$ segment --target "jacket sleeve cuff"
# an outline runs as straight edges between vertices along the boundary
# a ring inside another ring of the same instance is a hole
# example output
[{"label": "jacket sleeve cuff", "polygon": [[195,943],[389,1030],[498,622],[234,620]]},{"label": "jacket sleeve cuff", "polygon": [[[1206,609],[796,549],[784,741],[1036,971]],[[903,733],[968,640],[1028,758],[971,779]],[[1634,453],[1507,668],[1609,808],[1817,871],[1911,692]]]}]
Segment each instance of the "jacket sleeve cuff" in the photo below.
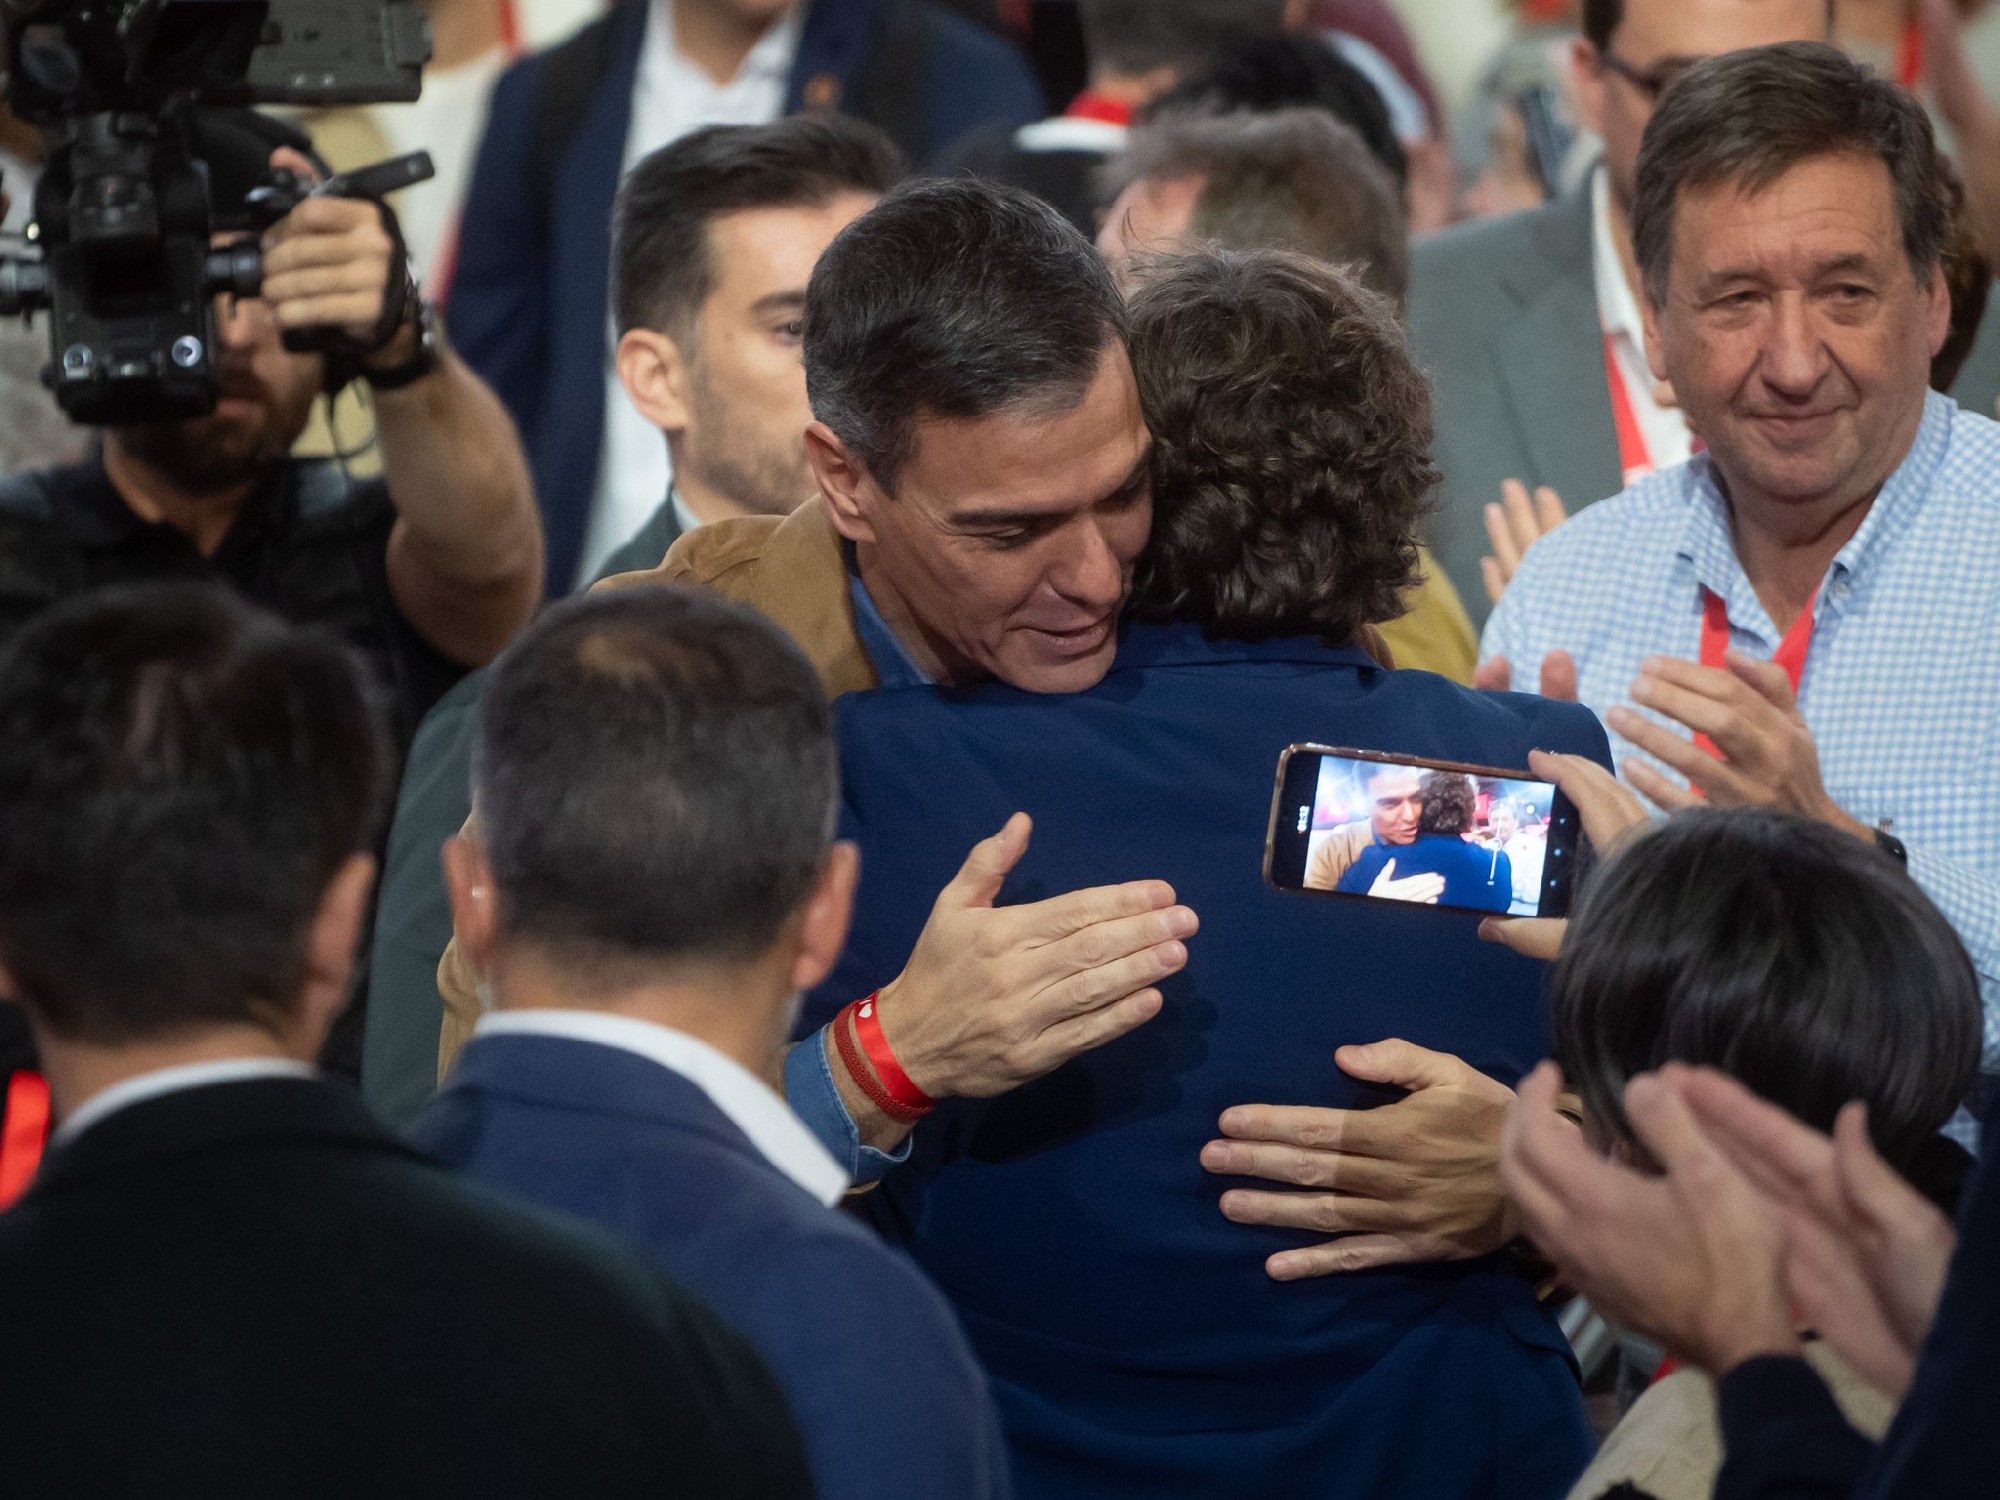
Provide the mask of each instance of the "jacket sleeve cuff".
[{"label": "jacket sleeve cuff", "polygon": [[1780,1497],[1830,1496],[1848,1494],[1865,1467],[1874,1445],[1849,1425],[1823,1380],[1803,1358],[1759,1355],[1726,1373],[1717,1384],[1717,1402],[1726,1458],[1714,1492],[1715,1500],[1776,1500]]},{"label": "jacket sleeve cuff", "polygon": [[791,1049],[785,1063],[785,1092],[788,1105],[848,1174],[856,1187],[876,1183],[893,1167],[909,1159],[913,1137],[906,1137],[894,1154],[886,1154],[861,1142],[858,1130],[841,1097],[828,1063],[826,1028],[820,1028]]}]

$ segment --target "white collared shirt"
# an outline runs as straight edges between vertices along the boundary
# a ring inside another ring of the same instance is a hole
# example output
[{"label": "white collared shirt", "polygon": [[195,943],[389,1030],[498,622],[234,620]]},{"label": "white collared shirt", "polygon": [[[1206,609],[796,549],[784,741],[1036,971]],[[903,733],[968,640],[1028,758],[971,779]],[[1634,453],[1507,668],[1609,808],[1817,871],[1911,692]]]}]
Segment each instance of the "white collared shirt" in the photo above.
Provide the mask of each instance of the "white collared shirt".
[{"label": "white collared shirt", "polygon": [[529,1035],[579,1040],[616,1048],[639,1055],[694,1083],[773,1166],[828,1207],[838,1202],[850,1184],[845,1172],[771,1087],[724,1053],[687,1033],[639,1019],[590,1010],[530,1009],[488,1012],[477,1021],[473,1035]]},{"label": "white collared shirt", "polygon": [[[797,5],[760,37],[731,81],[720,85],[680,51],[674,40],[672,0],[654,0],[649,10],[635,84],[621,176],[652,152],[704,126],[720,124],[763,124],[780,117],[800,33]],[[576,582],[581,587],[593,579],[607,556],[637,531],[654,512],[671,479],[671,467],[662,434],[632,406],[615,370],[616,327],[608,319],[604,424],[596,489]]]},{"label": "white collared shirt", "polygon": [[[1601,328],[1610,336],[1630,404],[1654,471],[1687,461],[1692,452],[1692,439],[1683,413],[1677,407],[1663,406],[1653,398],[1654,379],[1645,356],[1643,325],[1639,304],[1626,278],[1611,227],[1609,174],[1601,162],[1592,173],[1593,273]],[[1583,497],[1564,497],[1573,506],[1586,502]],[[1623,475],[1626,483],[1648,471]]]},{"label": "white collared shirt", "polygon": [[267,1057],[243,1057],[169,1066],[133,1075],[88,1097],[64,1118],[50,1137],[50,1148],[65,1145],[97,1122],[125,1108],[163,1095],[210,1085],[265,1077],[316,1078],[319,1070],[311,1064],[291,1059]]}]

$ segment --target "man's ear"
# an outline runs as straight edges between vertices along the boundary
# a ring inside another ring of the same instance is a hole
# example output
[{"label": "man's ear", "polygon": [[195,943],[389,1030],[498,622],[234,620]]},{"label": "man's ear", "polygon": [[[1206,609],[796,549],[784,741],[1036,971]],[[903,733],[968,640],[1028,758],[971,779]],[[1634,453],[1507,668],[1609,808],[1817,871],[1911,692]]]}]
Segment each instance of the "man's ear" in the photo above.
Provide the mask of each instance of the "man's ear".
[{"label": "man's ear", "polygon": [[1593,134],[1602,137],[1605,108],[1606,78],[1600,55],[1595,45],[1588,38],[1578,37],[1570,44],[1569,59],[1580,124]]},{"label": "man's ear", "polygon": [[790,979],[793,992],[808,991],[827,977],[843,950],[850,925],[861,859],[854,843],[842,841],[832,845],[815,884],[802,907],[798,923],[799,941]]},{"label": "man's ear", "polygon": [[483,846],[474,838],[462,833],[447,840],[442,849],[443,870],[453,919],[454,936],[461,954],[481,980],[489,978],[498,935],[497,897]]},{"label": "man's ear", "polygon": [[1663,345],[1658,326],[1659,310],[1654,303],[1651,291],[1644,285],[1645,279],[1642,273],[1642,287],[1639,299],[1642,323],[1644,352],[1649,369],[1657,381],[1670,382],[1671,378],[1667,370],[1664,358]]},{"label": "man's ear", "polygon": [[869,519],[871,497],[879,492],[866,470],[825,423],[813,421],[804,432],[805,454],[838,532],[852,542],[872,542],[875,538]]},{"label": "man's ear", "polygon": [[633,405],[647,421],[671,437],[684,432],[691,422],[692,384],[687,362],[676,340],[651,329],[635,328],[621,336],[614,355],[618,377]]},{"label": "man's ear", "polygon": [[370,854],[352,854],[339,868],[323,892],[307,935],[301,1017],[311,1031],[310,1042],[315,1051],[342,1008],[346,1005],[359,943],[373,899],[376,863]]},{"label": "man's ear", "polygon": [[1950,332],[1951,310],[1949,287],[1942,264],[1934,267],[1926,293],[1925,315],[1929,354],[1934,359],[1942,348]]}]

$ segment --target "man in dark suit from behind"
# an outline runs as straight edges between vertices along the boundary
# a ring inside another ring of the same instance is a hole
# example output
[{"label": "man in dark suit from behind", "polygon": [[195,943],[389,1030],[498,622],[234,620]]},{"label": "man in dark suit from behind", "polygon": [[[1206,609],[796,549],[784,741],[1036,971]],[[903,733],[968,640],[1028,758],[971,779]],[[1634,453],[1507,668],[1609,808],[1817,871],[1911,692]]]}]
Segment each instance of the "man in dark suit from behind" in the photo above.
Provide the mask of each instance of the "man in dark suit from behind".
[{"label": "man in dark suit from behind", "polygon": [[686,589],[642,586],[578,598],[552,609],[503,659],[489,692],[477,758],[478,830],[448,844],[445,857],[459,942],[492,1002],[417,1134],[443,1157],[482,1179],[623,1231],[748,1335],[774,1371],[799,1421],[820,1500],[992,1500],[1007,1493],[1006,1463],[986,1382],[942,1296],[904,1259],[835,1209],[848,1176],[772,1087],[805,990],[825,978],[845,941],[857,871],[854,848],[831,841],[837,790],[830,710],[815,671],[798,647],[750,608]]},{"label": "man in dark suit from behind", "polygon": [[382,729],[357,662],[344,647],[260,613],[214,586],[184,583],[107,591],[56,606],[18,632],[0,660],[0,989],[29,1016],[60,1120],[39,1178],[0,1227],[0,1494],[186,1497],[799,1496],[811,1494],[783,1399],[752,1352],[697,1301],[607,1238],[462,1182],[379,1127],[343,1086],[317,1077],[310,1063],[345,995],[372,876],[371,837],[385,769]]}]

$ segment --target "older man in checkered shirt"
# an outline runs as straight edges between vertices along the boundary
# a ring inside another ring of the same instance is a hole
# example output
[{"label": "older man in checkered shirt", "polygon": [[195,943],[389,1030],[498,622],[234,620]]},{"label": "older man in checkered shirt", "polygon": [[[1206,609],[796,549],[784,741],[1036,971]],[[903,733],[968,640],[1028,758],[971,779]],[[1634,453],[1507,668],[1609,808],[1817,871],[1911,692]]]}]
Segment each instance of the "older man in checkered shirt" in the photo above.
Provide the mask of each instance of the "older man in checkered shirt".
[{"label": "older man in checkered shirt", "polygon": [[1691,462],[1643,479],[1534,543],[1484,633],[1482,683],[1576,695],[1603,715],[1630,784],[1660,806],[1760,804],[1788,808],[1881,844],[1944,909],[1974,957],[1986,999],[1989,1067],[2000,1050],[2000,426],[1927,392],[1928,361],[1944,337],[1949,307],[1939,260],[1951,209],[1924,111],[1906,93],[1826,49],[1802,44],[1737,54],[1693,69],[1664,100],[1642,147],[1633,239],[1647,294],[1647,353],[1707,443]]}]

